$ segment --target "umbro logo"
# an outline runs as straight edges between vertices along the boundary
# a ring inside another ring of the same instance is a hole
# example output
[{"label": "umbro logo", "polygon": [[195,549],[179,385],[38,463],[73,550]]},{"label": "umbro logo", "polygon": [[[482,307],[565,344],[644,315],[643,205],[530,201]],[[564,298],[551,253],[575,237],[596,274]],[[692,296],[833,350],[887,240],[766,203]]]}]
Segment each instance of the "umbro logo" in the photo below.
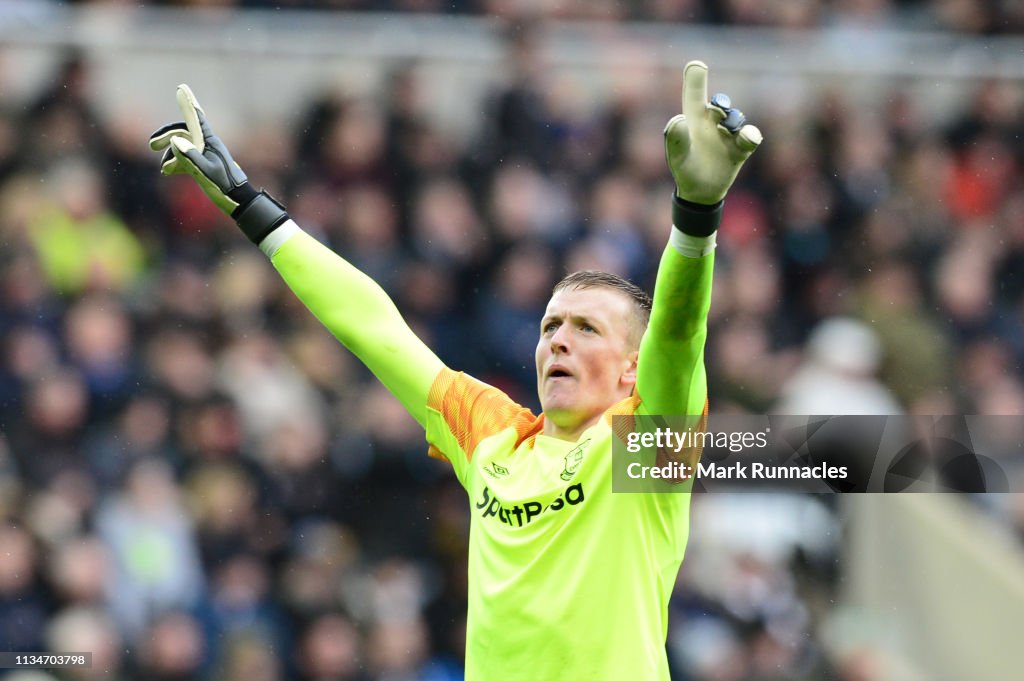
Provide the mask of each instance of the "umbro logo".
[{"label": "umbro logo", "polygon": [[491,464],[483,466],[483,471],[493,478],[497,478],[508,477],[510,470],[493,461]]}]

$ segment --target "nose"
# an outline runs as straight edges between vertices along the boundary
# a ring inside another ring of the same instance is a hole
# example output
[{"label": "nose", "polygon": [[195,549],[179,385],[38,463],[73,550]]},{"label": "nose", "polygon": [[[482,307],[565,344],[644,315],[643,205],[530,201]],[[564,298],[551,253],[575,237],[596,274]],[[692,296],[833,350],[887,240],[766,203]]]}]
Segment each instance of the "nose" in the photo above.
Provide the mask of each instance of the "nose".
[{"label": "nose", "polygon": [[566,330],[566,325],[563,324],[557,328],[550,338],[550,344],[551,352],[555,354],[564,354],[569,351],[568,338],[568,333]]}]

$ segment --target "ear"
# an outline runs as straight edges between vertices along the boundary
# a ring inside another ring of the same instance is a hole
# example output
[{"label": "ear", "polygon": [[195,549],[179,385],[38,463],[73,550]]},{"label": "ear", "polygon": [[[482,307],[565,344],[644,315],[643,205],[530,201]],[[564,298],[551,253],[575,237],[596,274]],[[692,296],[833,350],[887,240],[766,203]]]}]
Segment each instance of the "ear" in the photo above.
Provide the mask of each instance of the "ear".
[{"label": "ear", "polygon": [[639,351],[634,349],[627,356],[628,365],[620,377],[620,383],[630,388],[631,392],[636,383],[637,377],[637,371]]}]

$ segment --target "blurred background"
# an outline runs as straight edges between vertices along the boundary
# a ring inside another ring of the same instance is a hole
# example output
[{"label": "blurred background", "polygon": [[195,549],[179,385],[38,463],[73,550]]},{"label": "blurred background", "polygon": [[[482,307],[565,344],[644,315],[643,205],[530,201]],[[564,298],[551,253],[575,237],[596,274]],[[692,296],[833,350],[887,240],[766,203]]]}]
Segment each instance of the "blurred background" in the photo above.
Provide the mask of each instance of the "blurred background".
[{"label": "blurred background", "polygon": [[[649,289],[669,231],[671,179],[663,160],[661,128],[679,109],[682,65],[696,57],[710,64],[710,92],[726,91],[767,139],[730,192],[720,236],[707,354],[711,410],[717,413],[1024,414],[1024,190],[1020,181],[1024,154],[1024,4],[1015,0],[344,0],[297,2],[70,3],[0,0],[0,651],[92,651],[91,670],[5,673],[15,681],[448,681],[462,678],[469,515],[464,493],[443,465],[426,457],[422,433],[398,405],[294,299],[266,261],[185,177],[162,178],[146,141],[151,130],[178,118],[173,88],[188,81],[249,178],[282,199],[298,223],[378,280],[440,358],[537,408],[532,350],[551,285],[568,271],[592,267],[624,274]],[[670,607],[669,653],[675,681],[1010,681],[1024,669],[1024,499],[1019,495],[864,495],[854,498],[746,494],[695,497],[690,545]]]}]

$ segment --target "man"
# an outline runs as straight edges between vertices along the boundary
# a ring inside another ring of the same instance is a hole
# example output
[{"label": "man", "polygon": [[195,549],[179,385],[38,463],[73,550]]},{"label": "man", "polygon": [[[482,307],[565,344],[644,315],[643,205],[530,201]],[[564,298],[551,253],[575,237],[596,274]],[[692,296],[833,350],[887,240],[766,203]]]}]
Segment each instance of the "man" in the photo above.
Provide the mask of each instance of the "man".
[{"label": "man", "polygon": [[703,359],[716,233],[724,197],[743,162],[761,142],[761,135],[722,94],[707,102],[707,66],[691,61],[684,69],[683,114],[671,119],[665,129],[667,159],[676,184],[671,235],[660,264],[653,301],[633,285],[612,275],[591,272],[572,274],[556,286],[541,324],[535,359],[542,414],[537,417],[498,390],[448,368],[408,328],[390,299],[377,284],[301,230],[274,199],[253,189],[207,121],[189,87],[179,86],[177,99],[186,121],[161,128],[150,139],[152,149],[163,152],[162,173],[188,173],[268,256],[287,284],[329,330],[367,365],[425,429],[431,454],[448,460],[469,496],[471,514],[466,678],[470,681],[668,680],[665,646],[668,603],[688,536],[688,494],[611,494],[612,415],[702,415],[707,408]]}]

